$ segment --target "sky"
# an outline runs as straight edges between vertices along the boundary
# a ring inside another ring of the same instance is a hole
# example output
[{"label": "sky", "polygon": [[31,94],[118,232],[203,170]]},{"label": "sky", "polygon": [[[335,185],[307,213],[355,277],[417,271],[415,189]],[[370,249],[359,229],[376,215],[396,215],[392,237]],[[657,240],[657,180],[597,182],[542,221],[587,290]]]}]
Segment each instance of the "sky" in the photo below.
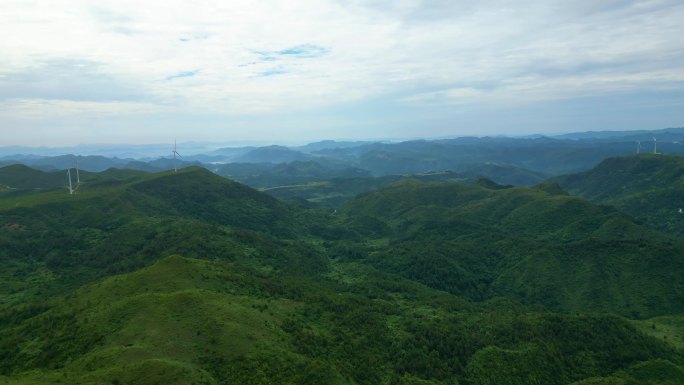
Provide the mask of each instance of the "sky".
[{"label": "sky", "polygon": [[627,1],[623,0],[584,1],[434,0],[233,0],[229,1],[177,0],[0,0],[0,145],[59,146],[87,143],[151,143],[193,141],[290,143],[329,139],[398,139],[485,135],[518,135],[596,130],[652,129],[684,126],[684,3],[680,0]]}]

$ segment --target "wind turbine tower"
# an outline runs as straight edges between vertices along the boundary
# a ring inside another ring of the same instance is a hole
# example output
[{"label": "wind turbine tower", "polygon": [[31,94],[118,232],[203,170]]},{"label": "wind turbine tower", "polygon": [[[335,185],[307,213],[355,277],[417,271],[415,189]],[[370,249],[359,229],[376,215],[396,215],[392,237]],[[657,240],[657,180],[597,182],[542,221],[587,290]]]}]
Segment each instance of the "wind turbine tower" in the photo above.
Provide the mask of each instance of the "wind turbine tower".
[{"label": "wind turbine tower", "polygon": [[80,178],[78,164],[78,159],[76,159],[76,165],[74,166],[76,166],[75,170],[76,168],[77,184],[77,188],[80,184]]},{"label": "wind turbine tower", "polygon": [[72,196],[75,190],[73,189],[71,176],[70,169],[71,168],[67,169],[67,177],[69,185],[68,184],[69,190],[69,194]]},{"label": "wind turbine tower", "polygon": [[657,141],[655,137],[653,137],[654,147],[653,153],[655,154],[659,154],[657,152]]},{"label": "wind turbine tower", "polygon": [[176,141],[174,138],[174,148],[172,152],[173,153],[174,161],[174,173],[178,172],[177,171],[176,161],[176,157],[181,158],[182,160],[182,156],[177,152],[176,147]]},{"label": "wind turbine tower", "polygon": [[636,153],[638,154],[640,153],[641,143],[640,141],[637,141],[637,146]]},{"label": "wind turbine tower", "polygon": [[71,195],[73,195],[76,190],[80,187],[80,175],[78,165],[78,160],[76,159],[75,163],[76,177],[77,179],[75,188],[73,185],[71,173],[71,168],[67,168],[67,174],[69,193]]}]

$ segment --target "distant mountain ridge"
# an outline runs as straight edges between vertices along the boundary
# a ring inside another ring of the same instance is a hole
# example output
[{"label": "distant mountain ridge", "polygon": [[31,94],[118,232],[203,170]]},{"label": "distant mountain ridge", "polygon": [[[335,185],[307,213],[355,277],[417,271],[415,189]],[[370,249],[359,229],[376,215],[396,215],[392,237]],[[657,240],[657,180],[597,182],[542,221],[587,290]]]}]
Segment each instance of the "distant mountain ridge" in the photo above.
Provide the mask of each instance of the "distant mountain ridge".
[{"label": "distant mountain ridge", "polygon": [[234,159],[236,162],[245,163],[287,163],[295,161],[300,161],[311,160],[311,156],[284,146],[277,146],[273,146],[259,147],[241,155]]},{"label": "distant mountain ridge", "polygon": [[[272,194],[315,206],[337,206],[350,199],[357,193],[384,186],[389,180],[406,179],[413,175],[424,180],[428,175],[444,179],[476,179],[482,177],[503,185],[532,185],[542,182],[546,178],[586,171],[607,158],[628,156],[638,152],[649,153],[656,147],[651,136],[658,135],[657,148],[659,153],[684,156],[684,129],[673,128],[653,131],[587,132],[550,137],[538,136],[518,138],[500,137],[466,137],[432,140],[414,140],[401,142],[327,141],[316,142],[303,146],[264,146],[226,147],[194,154],[181,151],[183,158],[174,159],[170,156],[148,159],[114,158],[99,156],[60,155],[51,157],[30,155],[0,158],[0,166],[19,163],[45,171],[62,170],[79,164],[80,170],[96,172],[114,168],[156,172],[191,166],[201,166],[221,175],[246,183],[250,186],[269,190]],[[190,148],[203,148],[198,144],[189,143]]]},{"label": "distant mountain ridge", "polygon": [[589,139],[600,140],[634,140],[641,137],[644,140],[651,140],[653,136],[657,135],[664,140],[683,140],[679,138],[684,138],[684,127],[679,127],[677,128],[668,128],[652,130],[611,131],[594,131],[580,132],[557,135],[552,135],[552,137],[562,139],[585,140]]}]

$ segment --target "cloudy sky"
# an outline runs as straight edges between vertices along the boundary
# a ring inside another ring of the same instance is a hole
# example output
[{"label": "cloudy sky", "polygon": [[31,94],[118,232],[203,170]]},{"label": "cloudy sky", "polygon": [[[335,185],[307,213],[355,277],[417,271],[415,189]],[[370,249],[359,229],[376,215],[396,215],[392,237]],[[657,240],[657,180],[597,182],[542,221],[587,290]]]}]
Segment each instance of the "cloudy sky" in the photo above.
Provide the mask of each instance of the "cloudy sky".
[{"label": "cloudy sky", "polygon": [[161,143],[176,137],[180,141],[223,141],[299,142],[327,138],[402,138],[474,135],[547,133],[610,129],[642,129],[684,126],[684,4],[681,0],[525,1],[492,0],[472,1],[442,0],[232,0],[228,1],[152,0],[0,0],[0,145],[69,145],[81,143]]}]

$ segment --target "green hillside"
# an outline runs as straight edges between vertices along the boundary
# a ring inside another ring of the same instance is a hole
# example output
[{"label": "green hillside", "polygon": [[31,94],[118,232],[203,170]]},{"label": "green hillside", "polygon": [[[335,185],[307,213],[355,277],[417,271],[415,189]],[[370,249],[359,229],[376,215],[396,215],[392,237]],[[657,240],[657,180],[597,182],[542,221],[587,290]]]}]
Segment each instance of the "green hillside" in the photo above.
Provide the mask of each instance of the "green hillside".
[{"label": "green hillside", "polygon": [[[509,165],[487,164],[473,166],[462,172],[448,171],[401,175],[392,175],[377,177],[337,177],[304,183],[264,188],[263,190],[273,196],[283,199],[296,201],[307,205],[319,207],[332,207],[336,208],[351,200],[360,194],[386,187],[401,180],[412,179],[424,181],[433,181],[452,182],[457,181],[469,183],[485,178],[499,184],[508,185],[531,185],[542,182],[545,178],[540,174]],[[247,179],[246,183],[250,184]]]},{"label": "green hillside", "polygon": [[[177,173],[169,172],[100,184],[84,184],[73,196],[62,190],[10,196],[0,200],[0,241],[9,246],[0,249],[0,259],[9,260],[6,270],[9,279],[20,287],[25,286],[22,282],[43,265],[47,268],[45,285],[53,290],[65,285],[70,287],[108,274],[132,270],[147,265],[162,256],[177,253],[192,257],[235,256],[236,243],[246,243],[254,256],[250,258],[256,264],[258,250],[277,247],[299,249],[305,246],[286,239],[295,237],[301,226],[288,206],[269,196],[215,175],[202,168],[189,168]],[[282,256],[281,265],[295,268],[298,264]],[[264,258],[276,258],[272,254],[262,253]],[[27,291],[35,291],[35,287],[28,287]],[[283,239],[274,239],[275,234]]]},{"label": "green hillside", "polygon": [[369,172],[346,165],[334,164],[317,161],[291,161],[293,162],[276,164],[268,163],[229,163],[210,167],[215,173],[240,182],[256,188],[266,188],[302,184],[338,178],[346,178],[369,177]]},{"label": "green hillside", "polygon": [[531,376],[547,384],[565,384],[588,377],[608,376],[621,370],[629,370],[646,360],[672,367],[673,373],[659,373],[658,379],[678,379],[680,355],[663,343],[641,334],[626,321],[613,316],[556,315],[531,311],[504,300],[474,304],[394,278],[344,264],[338,264],[336,278],[292,278],[288,275],[251,271],[230,262],[200,260],[171,256],[133,273],[111,277],[45,303],[41,309],[21,308],[1,313],[3,330],[0,339],[0,370],[6,384],[192,384],[289,384],[453,384],[526,383]]},{"label": "green hillside", "polygon": [[684,214],[679,210],[684,210],[684,157],[669,155],[640,154],[628,157],[607,159],[594,168],[586,172],[559,177],[554,180],[570,193],[583,196],[596,202],[612,205],[642,221],[652,227],[661,230],[684,235]]},{"label": "green hillside", "polygon": [[269,194],[280,199],[294,201],[308,206],[337,208],[350,201],[360,194],[386,187],[401,180],[409,178],[414,179],[443,180],[450,180],[461,179],[455,173],[443,172],[418,175],[395,175],[379,177],[355,177],[335,178],[307,183],[273,187],[262,189]]},{"label": "green hillside", "polygon": [[[3,167],[0,167],[0,185],[15,190],[31,189],[35,190],[44,189],[66,189],[68,185],[68,181],[66,171],[54,171],[48,172],[37,170],[21,164],[14,164]],[[96,173],[80,170],[79,172],[80,180],[84,183],[103,183],[120,180],[124,180],[143,175],[146,173],[139,171],[113,168],[102,172]],[[77,180],[75,169],[72,169],[72,182],[75,187]]]},{"label": "green hillside", "polygon": [[1,384],[347,384],[438,385],[617,383],[660,385],[679,383],[684,363],[682,347],[682,240],[647,229],[615,210],[564,194],[551,183],[531,188],[503,186],[484,180],[474,183],[431,183],[409,180],[358,197],[337,212],[294,206],[195,166],[174,172],[134,175],[93,175],[102,183],[84,183],[73,196],[62,189],[0,195],[0,377]]},{"label": "green hillside", "polygon": [[416,181],[406,181],[387,188],[364,195],[347,205],[343,211],[352,225],[363,219],[365,225],[384,230],[377,236],[385,239],[383,247],[366,247],[367,260],[377,267],[417,280],[435,288],[476,299],[505,295],[531,303],[540,303],[552,309],[567,311],[608,311],[632,317],[684,312],[684,280],[680,273],[684,267],[684,244],[681,239],[666,236],[635,223],[627,216],[606,206],[597,206],[583,199],[556,193],[559,189],[546,185],[535,189],[523,188],[492,189],[477,185],[424,183]]},{"label": "green hillside", "polygon": [[528,170],[523,168],[508,164],[500,164],[487,162],[468,167],[460,173],[463,177],[476,178],[486,178],[494,181],[497,183],[506,185],[527,186],[541,183],[546,177],[544,174]]},{"label": "green hillside", "polygon": [[60,172],[45,172],[33,169],[27,166],[19,164],[14,164],[0,168],[0,184],[13,189],[40,189],[61,187],[67,185],[66,173]]}]

